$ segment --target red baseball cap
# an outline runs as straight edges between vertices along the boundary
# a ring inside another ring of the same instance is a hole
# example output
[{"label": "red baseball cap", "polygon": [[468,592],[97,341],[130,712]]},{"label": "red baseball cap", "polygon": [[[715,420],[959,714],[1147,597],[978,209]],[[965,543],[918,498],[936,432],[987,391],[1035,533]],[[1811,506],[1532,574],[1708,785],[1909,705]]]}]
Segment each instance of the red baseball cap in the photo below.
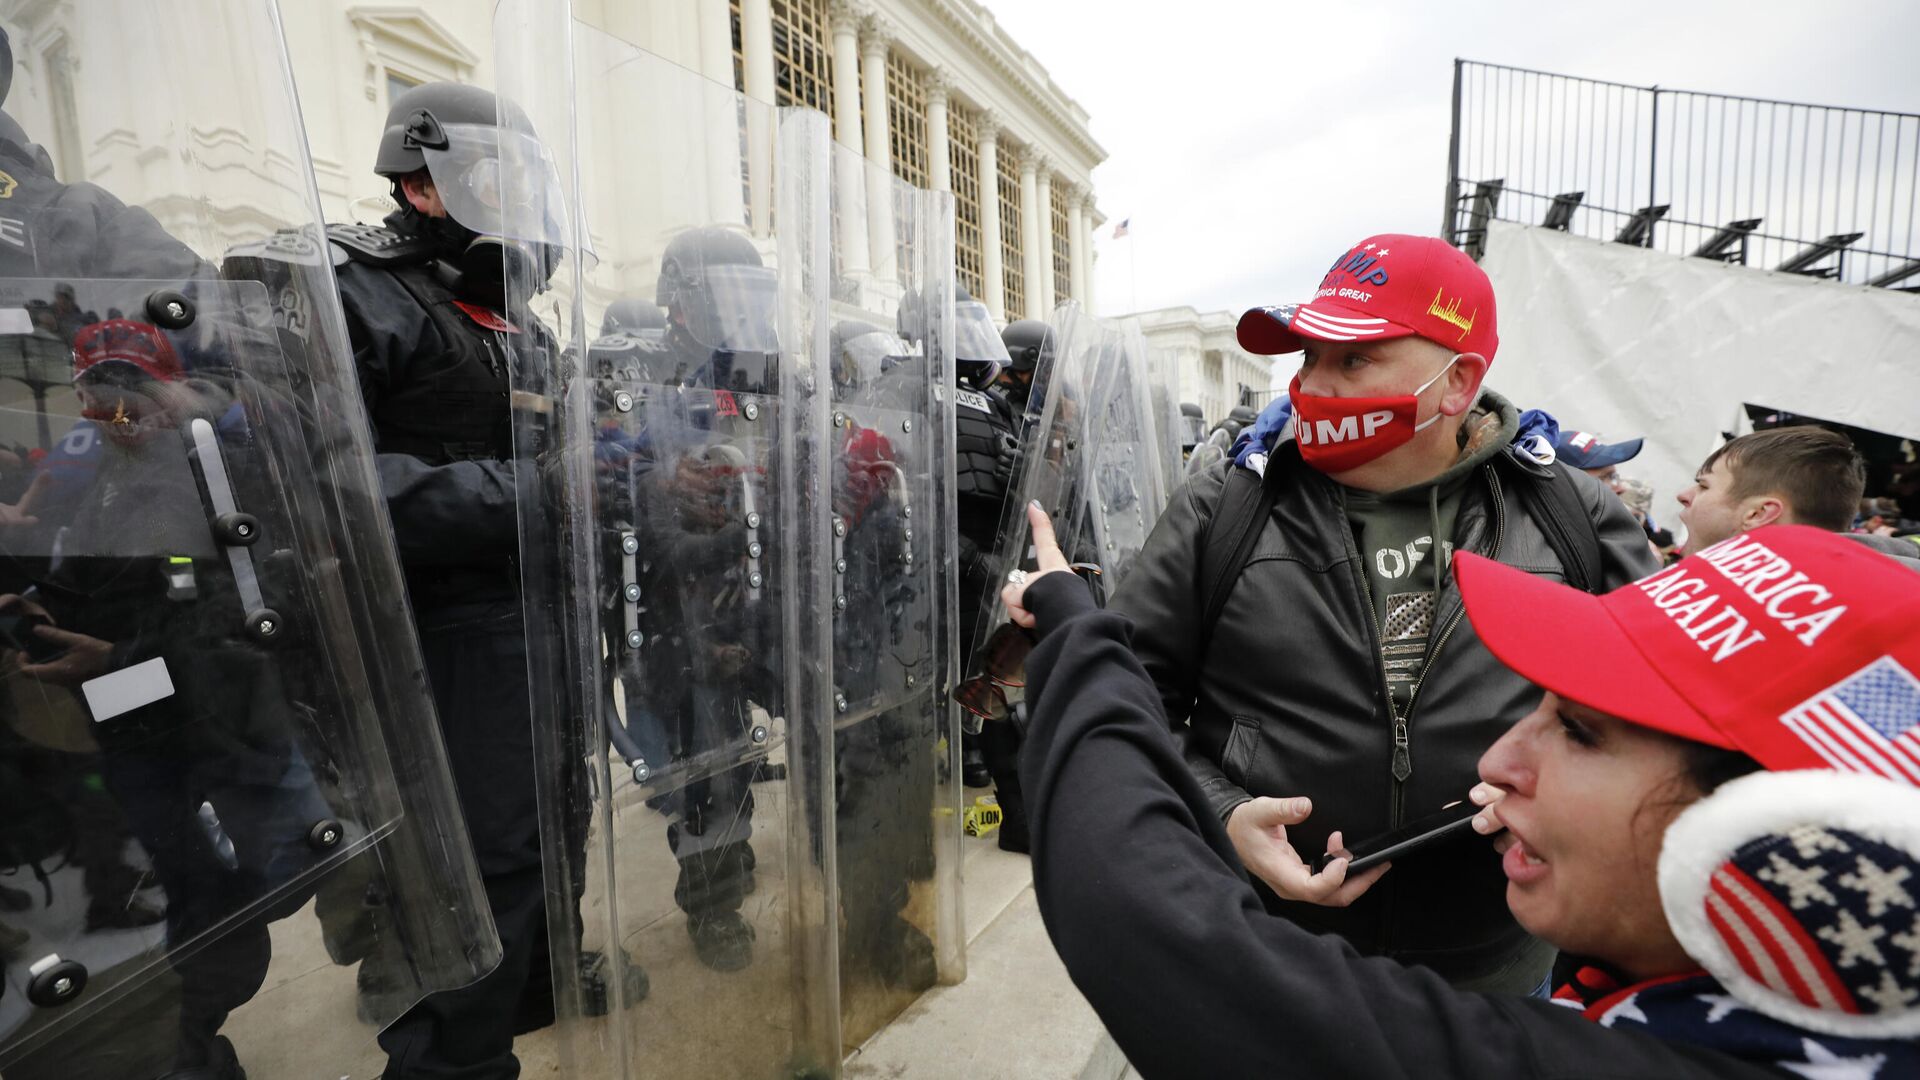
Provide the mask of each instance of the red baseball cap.
[{"label": "red baseball cap", "polygon": [[118,363],[131,365],[153,378],[164,381],[175,379],[183,375],[183,369],[173,345],[158,328],[150,324],[126,319],[112,319],[86,325],[76,333],[74,340],[74,379],[103,364]]},{"label": "red baseball cap", "polygon": [[1771,770],[1825,768],[1875,774],[1920,787],[1920,575],[1891,557],[1834,533],[1803,526],[1772,526],[1730,538],[1627,586],[1597,597],[1472,554],[1461,553],[1454,567],[1471,622],[1491,652],[1507,666],[1544,689],[1606,713],[1682,738],[1744,752]]},{"label": "red baseball cap", "polygon": [[1312,300],[1304,303],[1251,309],[1242,316],[1237,327],[1238,342],[1251,353],[1268,355],[1301,351],[1305,339],[1342,342],[1421,336],[1461,353],[1477,353],[1491,361],[1498,345],[1494,294],[1489,278],[1467,254],[1438,238],[1384,233],[1365,239],[1334,262]]}]

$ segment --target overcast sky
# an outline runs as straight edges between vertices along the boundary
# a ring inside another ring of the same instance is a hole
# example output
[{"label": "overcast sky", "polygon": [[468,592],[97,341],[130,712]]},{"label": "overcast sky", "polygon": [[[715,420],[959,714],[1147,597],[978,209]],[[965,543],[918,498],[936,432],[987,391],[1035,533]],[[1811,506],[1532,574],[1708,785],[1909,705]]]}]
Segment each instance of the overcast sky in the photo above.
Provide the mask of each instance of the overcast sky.
[{"label": "overcast sky", "polygon": [[[995,16],[1090,114],[1092,133],[1110,157],[1093,173],[1098,204],[1109,220],[1098,235],[1097,303],[1107,315],[1184,304],[1206,311],[1306,299],[1331,260],[1360,238],[1374,232],[1438,233],[1443,209],[1454,57],[1629,83],[1920,113],[1920,1],[1612,0],[1606,3],[1299,3],[1271,0],[984,0]],[[1130,238],[1111,240],[1112,224],[1130,217]]]}]

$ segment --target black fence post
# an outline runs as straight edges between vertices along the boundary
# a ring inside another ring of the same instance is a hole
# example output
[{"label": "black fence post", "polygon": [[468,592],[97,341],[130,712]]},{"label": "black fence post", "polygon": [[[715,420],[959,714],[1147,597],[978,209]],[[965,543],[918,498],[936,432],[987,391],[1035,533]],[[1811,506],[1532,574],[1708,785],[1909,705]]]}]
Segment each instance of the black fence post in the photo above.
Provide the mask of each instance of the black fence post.
[{"label": "black fence post", "polygon": [[1461,115],[1463,59],[1455,58],[1451,110],[1452,115],[1448,167],[1448,178],[1441,236],[1451,244],[1458,244],[1457,231],[1455,222],[1459,196],[1459,163],[1461,140]]},{"label": "black fence post", "polygon": [[[1651,117],[1649,143],[1649,191],[1646,202],[1649,207],[1657,204],[1657,165],[1660,88],[1656,85],[1651,88]],[[1650,248],[1654,246],[1654,222],[1650,220],[1645,235],[1643,246]]]}]

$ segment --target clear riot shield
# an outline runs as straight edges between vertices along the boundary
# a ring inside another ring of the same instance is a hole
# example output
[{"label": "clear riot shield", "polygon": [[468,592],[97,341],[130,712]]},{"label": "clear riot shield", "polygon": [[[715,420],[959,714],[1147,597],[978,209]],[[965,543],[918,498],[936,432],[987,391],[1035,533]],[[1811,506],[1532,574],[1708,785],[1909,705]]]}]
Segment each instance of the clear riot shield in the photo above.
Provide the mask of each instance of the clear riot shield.
[{"label": "clear riot shield", "polygon": [[402,588],[324,240],[277,16],[270,2],[231,0],[157,4],[89,0],[0,16],[15,55],[43,41],[111,64],[21,64],[0,109],[0,581],[0,1072],[10,1080],[95,1077],[368,1075],[381,1066],[375,1030],[428,993],[469,983],[499,959],[409,624],[392,599]]},{"label": "clear riot shield", "polygon": [[1154,349],[1149,346],[1137,320],[1126,320],[1121,331],[1127,336],[1130,348],[1147,357],[1145,368],[1149,382],[1149,412],[1153,421],[1152,441],[1158,465],[1157,472],[1165,499],[1170,500],[1184,480],[1184,467],[1182,418],[1176,399],[1178,380],[1174,354],[1167,349]]},{"label": "clear riot shield", "polygon": [[[937,981],[957,981],[964,973],[958,878],[960,785],[946,698],[953,651],[957,525],[953,518],[953,208],[951,196],[915,189],[843,145],[814,141],[833,153],[834,295],[838,297],[819,376],[830,387],[829,476],[821,479],[832,495],[832,660],[834,732],[833,832],[838,883],[839,975],[843,1046],[850,1052]],[[871,272],[848,271],[871,252]],[[789,123],[827,123],[818,113]],[[857,225],[884,222],[871,235]]]},{"label": "clear riot shield", "polygon": [[1109,596],[1122,579],[1159,516],[1167,498],[1151,405],[1150,375],[1143,337],[1127,325],[1096,319],[1091,332],[1093,356],[1085,435],[1088,460],[1085,492],[1087,537],[1101,568],[1101,592]]},{"label": "clear riot shield", "polygon": [[982,723],[1004,720],[1024,689],[1024,658],[1029,640],[1008,622],[999,586],[1012,568],[1032,568],[1026,507],[1036,501],[1051,516],[1061,548],[1077,571],[1097,586],[1103,572],[1087,519],[1090,456],[1087,447],[1094,374],[1098,356],[1099,324],[1073,303],[1061,304],[1048,323],[1054,349],[1036,366],[1001,527],[999,555],[1007,564],[997,569],[988,596],[981,601],[974,656],[961,659],[964,678],[953,694],[967,733],[977,733]]},{"label": "clear riot shield", "polygon": [[[873,438],[830,425],[827,306],[828,153],[825,123],[783,123],[776,111],[572,18],[564,1],[509,0],[497,9],[499,92],[522,107],[555,155],[564,202],[592,251],[568,250],[550,281],[519,283],[535,310],[563,332],[560,352],[521,364],[516,458],[541,489],[522,525],[560,1073],[579,1077],[824,1075],[841,1059],[834,911],[832,747],[836,717],[898,701],[906,676],[937,671],[914,654],[834,690],[835,600],[873,605],[884,580],[862,567],[860,590],[836,592],[829,558],[905,557],[906,511],[918,497],[900,460],[921,452],[894,416]],[[596,978],[576,960],[586,950],[645,968],[644,981]],[[830,532],[837,504],[861,541],[848,552]],[[542,192],[508,192],[508,208],[550,205]],[[858,473],[837,489],[828,479],[849,460]],[[933,648],[924,630],[909,651]],[[648,304],[659,317],[631,321]]]}]

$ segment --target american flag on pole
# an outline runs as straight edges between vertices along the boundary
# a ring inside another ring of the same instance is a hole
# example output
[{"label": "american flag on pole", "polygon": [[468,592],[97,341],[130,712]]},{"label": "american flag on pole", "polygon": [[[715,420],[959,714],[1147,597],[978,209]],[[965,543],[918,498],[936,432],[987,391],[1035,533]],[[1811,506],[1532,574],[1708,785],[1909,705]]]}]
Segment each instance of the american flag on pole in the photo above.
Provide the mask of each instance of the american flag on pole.
[{"label": "american flag on pole", "polygon": [[1837,769],[1878,775],[1920,787],[1920,680],[1891,658],[1884,656],[1781,717],[1781,722]]},{"label": "american flag on pole", "polygon": [[1117,223],[1112,230],[1112,239],[1118,239],[1127,237],[1130,218],[1126,218]]}]

